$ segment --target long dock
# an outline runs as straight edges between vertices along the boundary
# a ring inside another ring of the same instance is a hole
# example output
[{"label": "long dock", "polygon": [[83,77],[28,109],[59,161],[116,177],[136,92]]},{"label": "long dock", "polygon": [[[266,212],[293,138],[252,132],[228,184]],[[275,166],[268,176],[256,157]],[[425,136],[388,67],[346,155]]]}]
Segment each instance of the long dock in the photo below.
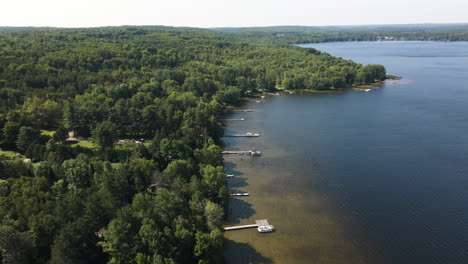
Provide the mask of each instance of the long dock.
[{"label": "long dock", "polygon": [[246,119],[242,118],[235,118],[231,119],[220,119],[223,121],[243,121]]},{"label": "long dock", "polygon": [[224,137],[259,137],[260,135],[256,133],[246,133],[244,134],[236,134],[224,135]]},{"label": "long dock", "polygon": [[243,155],[256,156],[260,156],[261,154],[261,152],[259,151],[248,150],[246,151],[223,151],[220,153],[225,154],[234,154]]},{"label": "long dock", "polygon": [[244,192],[240,193],[230,193],[229,195],[232,197],[244,196],[248,196],[251,195],[247,192]]},{"label": "long dock", "polygon": [[243,109],[238,109],[236,110],[232,110],[235,112],[253,112],[253,110],[251,109],[247,109],[241,110]]},{"label": "long dock", "polygon": [[238,226],[224,227],[224,230],[227,231],[237,230],[251,228],[255,228],[259,226],[256,224],[251,224],[249,225],[242,225]]},{"label": "long dock", "polygon": [[256,223],[254,224],[246,225],[232,226],[228,227],[224,227],[224,231],[228,231],[244,229],[251,228],[257,228],[257,226],[259,230],[257,231],[262,232],[272,232],[274,229],[275,228],[271,225],[269,223],[267,219],[262,219],[260,220],[256,220]]}]

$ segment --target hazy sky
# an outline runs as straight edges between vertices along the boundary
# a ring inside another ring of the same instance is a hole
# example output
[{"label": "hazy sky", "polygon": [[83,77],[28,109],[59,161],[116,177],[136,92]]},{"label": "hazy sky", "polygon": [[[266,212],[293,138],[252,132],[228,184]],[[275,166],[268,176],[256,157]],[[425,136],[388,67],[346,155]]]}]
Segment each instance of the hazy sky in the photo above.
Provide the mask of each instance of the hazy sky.
[{"label": "hazy sky", "polygon": [[274,0],[145,0],[0,0],[0,26],[38,26],[81,27],[131,25],[156,25],[206,27],[243,26],[296,25],[348,25],[381,24],[434,23],[459,23],[468,22],[468,0],[286,0],[280,1]]}]

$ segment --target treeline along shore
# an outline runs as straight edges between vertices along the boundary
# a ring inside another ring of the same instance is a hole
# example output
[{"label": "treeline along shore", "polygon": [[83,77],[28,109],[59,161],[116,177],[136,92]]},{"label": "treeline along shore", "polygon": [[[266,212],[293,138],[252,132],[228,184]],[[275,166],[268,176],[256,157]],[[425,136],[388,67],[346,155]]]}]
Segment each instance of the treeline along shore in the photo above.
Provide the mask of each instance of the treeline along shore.
[{"label": "treeline along shore", "polygon": [[82,29],[37,29],[9,30],[0,34],[0,263],[223,263],[223,238],[222,228],[228,195],[219,139],[223,136],[222,116],[226,106],[238,104],[241,97],[253,95],[260,91],[307,89],[323,91],[371,83],[385,79],[386,69],[380,65],[362,65],[308,48],[301,48],[266,38],[253,38],[209,30],[159,27],[118,27]]}]

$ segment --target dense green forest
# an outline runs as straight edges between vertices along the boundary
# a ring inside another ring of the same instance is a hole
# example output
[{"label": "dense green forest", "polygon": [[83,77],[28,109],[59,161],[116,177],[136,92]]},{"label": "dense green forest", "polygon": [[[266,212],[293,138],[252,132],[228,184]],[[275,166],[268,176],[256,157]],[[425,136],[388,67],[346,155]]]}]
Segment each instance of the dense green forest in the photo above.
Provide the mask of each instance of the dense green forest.
[{"label": "dense green forest", "polygon": [[236,36],[209,30],[155,27],[119,27],[86,29],[39,29],[9,30],[0,34],[0,262],[6,263],[222,263],[223,234],[222,227],[228,194],[220,149],[220,139],[223,135],[221,117],[226,106],[238,104],[242,96],[251,96],[258,92],[281,88],[326,90],[349,87],[385,79],[385,68],[379,64],[364,66],[311,49],[306,49],[262,39]]},{"label": "dense green forest", "polygon": [[253,38],[269,39],[278,42],[298,44],[307,43],[330,42],[355,41],[403,40],[446,41],[468,41],[468,24],[410,24],[408,25],[384,25],[362,26],[325,26],[319,27],[297,26],[259,27],[235,28],[214,28],[213,30],[232,34],[238,36]]}]

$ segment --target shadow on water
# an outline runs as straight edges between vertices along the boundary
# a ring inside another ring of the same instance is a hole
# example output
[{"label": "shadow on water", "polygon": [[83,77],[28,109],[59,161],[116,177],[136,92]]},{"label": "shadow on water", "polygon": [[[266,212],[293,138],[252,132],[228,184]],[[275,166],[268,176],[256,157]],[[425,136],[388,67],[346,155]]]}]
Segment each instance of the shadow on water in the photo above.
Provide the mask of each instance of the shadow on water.
[{"label": "shadow on water", "polygon": [[225,170],[227,174],[231,174],[237,177],[244,175],[244,173],[236,169],[237,165],[236,163],[232,162],[224,161],[224,164]]},{"label": "shadow on water", "polygon": [[271,264],[274,262],[269,258],[265,257],[258,252],[249,244],[236,242],[232,240],[225,240],[225,248],[228,248],[232,249],[225,253],[225,263],[240,264],[240,263],[245,264]]},{"label": "shadow on water", "polygon": [[[249,203],[243,200],[236,198],[231,198],[229,201],[229,205],[228,222],[231,224],[236,224],[240,223],[240,220],[249,218],[255,214],[255,210],[252,208],[252,204]],[[235,211],[235,213],[232,212]]]},{"label": "shadow on water", "polygon": [[243,177],[237,177],[233,178],[230,178],[228,181],[229,188],[230,190],[234,190],[238,188],[246,187],[248,185],[247,182],[247,178]]}]

